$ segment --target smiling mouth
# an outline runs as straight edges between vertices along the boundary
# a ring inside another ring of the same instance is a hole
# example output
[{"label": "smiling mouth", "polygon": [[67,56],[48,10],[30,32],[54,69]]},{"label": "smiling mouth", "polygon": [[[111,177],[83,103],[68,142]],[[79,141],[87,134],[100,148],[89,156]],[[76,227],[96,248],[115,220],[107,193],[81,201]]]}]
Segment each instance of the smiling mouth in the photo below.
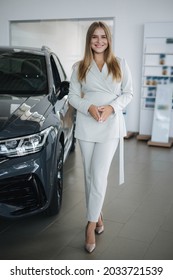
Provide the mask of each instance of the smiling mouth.
[{"label": "smiling mouth", "polygon": [[104,45],[95,45],[95,47],[99,48],[104,47]]}]

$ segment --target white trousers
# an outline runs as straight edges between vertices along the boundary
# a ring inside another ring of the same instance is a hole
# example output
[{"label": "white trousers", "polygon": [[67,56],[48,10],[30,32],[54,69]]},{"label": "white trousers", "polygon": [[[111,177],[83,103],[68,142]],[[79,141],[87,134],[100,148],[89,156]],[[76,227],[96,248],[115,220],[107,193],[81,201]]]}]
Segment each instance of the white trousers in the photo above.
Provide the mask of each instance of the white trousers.
[{"label": "white trousers", "polygon": [[80,147],[82,156],[84,168],[85,188],[86,200],[87,216],[87,220],[93,222],[97,222],[103,206],[107,185],[107,180],[110,167],[111,163],[119,142],[119,139],[113,139],[103,143],[93,142],[89,142],[81,140],[79,142]]}]

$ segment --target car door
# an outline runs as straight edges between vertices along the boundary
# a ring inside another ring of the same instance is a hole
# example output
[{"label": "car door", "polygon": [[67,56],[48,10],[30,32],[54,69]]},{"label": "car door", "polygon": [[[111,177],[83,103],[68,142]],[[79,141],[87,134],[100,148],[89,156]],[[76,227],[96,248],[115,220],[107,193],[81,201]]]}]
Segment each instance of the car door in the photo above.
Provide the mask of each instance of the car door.
[{"label": "car door", "polygon": [[[64,142],[65,146],[64,149],[64,153],[65,157],[69,150],[73,140],[74,117],[74,111],[73,107],[69,104],[67,94],[61,98],[58,98],[58,99],[55,105],[55,110],[56,112],[59,116],[62,121],[63,125],[64,135]],[[57,95],[59,95],[60,97],[61,91],[61,87],[64,81],[66,81],[66,76],[64,71],[60,63],[60,62],[55,54],[51,54],[51,63],[55,88]]]}]

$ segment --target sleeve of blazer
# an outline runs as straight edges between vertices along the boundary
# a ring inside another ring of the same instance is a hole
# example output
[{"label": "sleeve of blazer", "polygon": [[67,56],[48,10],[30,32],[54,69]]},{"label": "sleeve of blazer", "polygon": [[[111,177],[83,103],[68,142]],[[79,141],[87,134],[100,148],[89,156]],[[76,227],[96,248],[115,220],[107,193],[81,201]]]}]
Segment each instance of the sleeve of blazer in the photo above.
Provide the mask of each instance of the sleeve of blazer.
[{"label": "sleeve of blazer", "polygon": [[82,88],[81,84],[78,79],[77,74],[78,68],[76,64],[73,68],[72,76],[71,76],[69,92],[68,96],[69,98],[69,102],[74,108],[82,113],[87,115],[89,114],[88,110],[90,106],[92,103],[87,100],[87,99],[82,97]]},{"label": "sleeve of blazer", "polygon": [[132,99],[133,98],[133,94],[132,79],[130,70],[125,59],[122,59],[121,66],[122,75],[121,88],[121,92],[120,96],[119,96],[110,104],[114,109],[115,113],[120,110],[121,111],[125,108]]}]

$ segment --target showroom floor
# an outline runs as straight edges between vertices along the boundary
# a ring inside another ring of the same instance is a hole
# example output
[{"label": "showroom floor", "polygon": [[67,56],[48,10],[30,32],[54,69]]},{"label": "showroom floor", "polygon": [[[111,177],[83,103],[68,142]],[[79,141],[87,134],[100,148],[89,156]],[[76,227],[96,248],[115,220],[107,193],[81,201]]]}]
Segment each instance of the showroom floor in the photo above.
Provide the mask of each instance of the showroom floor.
[{"label": "showroom floor", "polygon": [[86,222],[85,217],[85,204],[83,186],[83,171],[80,154],[78,145],[75,153],[71,154],[65,165],[64,191],[62,208],[60,213],[57,217],[48,218],[43,215],[12,221],[0,219],[0,259],[9,260],[9,259],[55,260],[105,260],[158,259],[173,260],[173,149],[166,148],[148,147],[146,142],[136,140],[136,138],[125,140],[125,184],[119,188],[118,183],[118,152],[114,158],[109,175],[108,189],[103,210],[105,227],[105,232],[96,238],[97,246],[96,250],[91,254],[86,253],[83,246],[84,242],[84,230]]}]

